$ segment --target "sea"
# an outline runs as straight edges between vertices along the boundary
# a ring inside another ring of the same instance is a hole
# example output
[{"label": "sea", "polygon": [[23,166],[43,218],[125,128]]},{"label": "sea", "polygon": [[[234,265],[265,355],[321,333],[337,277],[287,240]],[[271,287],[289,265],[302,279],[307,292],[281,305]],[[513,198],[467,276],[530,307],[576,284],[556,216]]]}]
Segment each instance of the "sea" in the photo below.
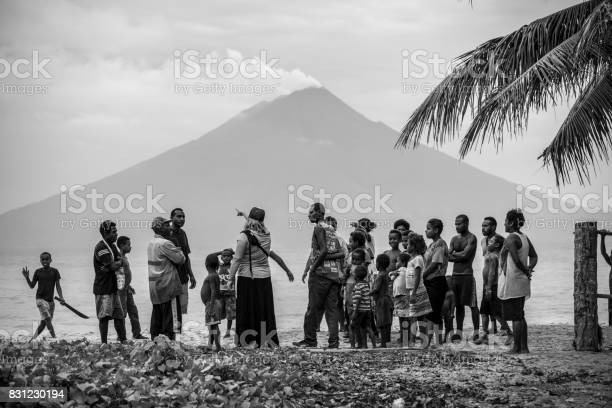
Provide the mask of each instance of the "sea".
[{"label": "sea", "polygon": [[[573,246],[538,247],[539,262],[532,279],[532,296],[526,303],[526,319],[531,324],[573,324],[573,277],[574,271]],[[98,331],[94,300],[92,289],[94,276],[91,253],[76,253],[62,252],[53,254],[53,266],[59,270],[65,301],[91,318],[82,319],[56,302],[54,326],[59,337],[69,339],[82,338],[97,339]],[[0,290],[0,336],[17,339],[30,336],[39,322],[39,315],[35,303],[35,290],[29,288],[21,272],[22,267],[28,266],[31,277],[35,269],[40,267],[37,253],[17,252],[0,253],[0,275],[2,279]],[[307,285],[300,280],[308,254],[305,248],[301,251],[280,253],[295,276],[295,281],[290,282],[284,272],[276,265],[272,265],[272,275],[275,309],[279,334],[301,328],[307,304]],[[146,247],[135,246],[129,257],[133,274],[132,285],[136,291],[135,300],[139,310],[141,324],[145,335],[148,330],[152,307],[149,299],[147,274]],[[201,285],[206,273],[202,263],[206,253],[195,250],[191,255],[193,270],[197,280],[197,287],[189,292],[189,311],[183,318],[184,327],[189,327],[197,331],[204,329],[204,307],[199,296]],[[598,261],[598,293],[609,293],[608,277],[610,269],[600,257]],[[474,264],[479,303],[482,292],[482,259],[479,253]],[[598,319],[602,326],[608,325],[608,300],[598,299]],[[470,314],[467,310],[465,328],[471,328]],[[128,322],[128,336],[131,330]],[[321,330],[326,330],[323,322]]]}]

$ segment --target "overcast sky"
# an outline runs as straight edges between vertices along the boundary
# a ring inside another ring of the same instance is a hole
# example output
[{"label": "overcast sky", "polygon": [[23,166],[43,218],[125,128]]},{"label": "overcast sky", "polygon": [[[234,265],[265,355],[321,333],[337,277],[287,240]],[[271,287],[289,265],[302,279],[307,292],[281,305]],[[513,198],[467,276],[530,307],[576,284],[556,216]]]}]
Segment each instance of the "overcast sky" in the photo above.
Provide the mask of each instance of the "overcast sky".
[{"label": "overcast sky", "polygon": [[[276,1],[222,1],[200,2],[132,2],[2,1],[0,21],[0,58],[10,63],[21,57],[31,61],[36,49],[40,66],[51,78],[17,78],[13,71],[0,80],[0,128],[3,136],[0,154],[0,213],[58,193],[61,185],[86,184],[198,137],[255,103],[308,86],[324,86],[372,120],[381,121],[398,131],[437,79],[431,69],[426,78],[403,77],[407,54],[449,60],[482,42],[507,33],[535,19],[572,4],[577,1],[475,0],[473,8],[464,1],[451,0],[319,1],[298,2]],[[266,54],[279,78],[273,79],[273,93],[266,95],[184,95],[175,88],[186,81],[175,79],[175,56],[188,50],[238,61]],[[554,186],[553,175],[542,168],[536,157],[555,134],[568,109],[561,106],[555,111],[530,117],[530,130],[517,142],[508,143],[499,155],[491,150],[469,156],[468,162],[486,171],[518,183]],[[9,95],[6,85],[39,85],[40,95]],[[600,191],[601,185],[610,183],[610,167],[606,167],[590,189]],[[442,149],[456,157],[457,144]],[[575,184],[568,190],[579,191]]]}]

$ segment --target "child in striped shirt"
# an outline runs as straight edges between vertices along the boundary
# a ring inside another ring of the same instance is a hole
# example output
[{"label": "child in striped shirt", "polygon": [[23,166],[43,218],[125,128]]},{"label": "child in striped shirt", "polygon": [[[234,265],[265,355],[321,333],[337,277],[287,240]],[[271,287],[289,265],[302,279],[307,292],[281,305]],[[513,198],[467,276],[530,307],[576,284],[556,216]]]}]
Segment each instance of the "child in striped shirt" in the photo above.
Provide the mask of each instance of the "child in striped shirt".
[{"label": "child in striped shirt", "polygon": [[353,290],[352,301],[351,326],[355,336],[351,338],[351,348],[355,347],[354,337],[358,337],[358,348],[367,348],[367,339],[366,334],[371,338],[373,348],[376,348],[375,336],[371,327],[372,311],[370,292],[370,286],[366,279],[368,275],[368,270],[366,266],[362,265],[355,269],[355,274],[356,282]]}]

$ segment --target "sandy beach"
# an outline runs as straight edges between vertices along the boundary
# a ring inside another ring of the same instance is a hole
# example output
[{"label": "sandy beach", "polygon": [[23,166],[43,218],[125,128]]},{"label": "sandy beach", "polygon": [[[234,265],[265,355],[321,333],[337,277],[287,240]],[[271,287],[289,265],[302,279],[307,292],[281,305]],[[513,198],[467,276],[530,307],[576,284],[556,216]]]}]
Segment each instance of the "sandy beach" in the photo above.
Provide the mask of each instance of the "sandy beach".
[{"label": "sandy beach", "polygon": [[[502,338],[499,345],[475,346],[471,343],[447,345],[435,350],[397,349],[353,351],[344,344],[340,350],[298,349],[287,345],[301,337],[301,329],[281,332],[281,349],[272,351],[234,349],[226,342],[224,352],[213,353],[200,346],[160,341],[156,343],[146,340],[105,346],[85,340],[41,342],[36,349],[22,343],[3,343],[0,386],[61,386],[69,388],[71,401],[53,406],[187,406],[237,406],[244,407],[267,406],[335,406],[358,407],[394,406],[460,407],[523,406],[609,406],[612,399],[612,329],[604,327],[605,344],[601,353],[576,352],[572,349],[573,327],[565,325],[535,325],[530,328],[530,355],[508,355]],[[319,344],[326,344],[326,332],[320,332]]]}]

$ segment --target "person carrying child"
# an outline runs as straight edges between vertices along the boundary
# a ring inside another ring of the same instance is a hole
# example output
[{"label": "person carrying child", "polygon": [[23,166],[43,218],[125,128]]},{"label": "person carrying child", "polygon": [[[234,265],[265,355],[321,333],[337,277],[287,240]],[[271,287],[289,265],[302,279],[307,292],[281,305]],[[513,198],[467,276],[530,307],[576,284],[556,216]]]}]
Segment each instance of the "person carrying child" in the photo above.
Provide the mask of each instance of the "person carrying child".
[{"label": "person carrying child", "polygon": [[221,351],[219,325],[221,321],[220,312],[221,307],[220,302],[220,278],[218,274],[219,264],[218,254],[210,254],[206,257],[205,266],[208,274],[203,283],[201,290],[201,299],[205,306],[205,324],[209,330],[208,346],[211,348],[214,342],[216,352]]},{"label": "person carrying child", "polygon": [[24,267],[21,272],[32,290],[38,284],[36,295],[36,305],[39,311],[41,320],[35,333],[30,341],[39,336],[46,327],[53,338],[57,338],[52,323],[55,308],[54,299],[54,291],[57,290],[60,304],[64,304],[64,300],[60,283],[61,278],[58,270],[50,266],[52,259],[50,252],[43,252],[40,256],[40,261],[42,268],[37,269],[34,273],[32,280],[30,280],[28,267]]},{"label": "person carrying child", "polygon": [[126,340],[125,317],[118,291],[118,279],[121,275],[124,260],[121,255],[115,244],[118,236],[116,224],[109,220],[101,222],[99,229],[102,239],[96,245],[94,249],[93,262],[95,277],[93,285],[93,292],[95,296],[96,314],[99,320],[99,327],[101,343],[107,343],[108,331],[108,324],[112,319],[119,342],[123,342]]}]

